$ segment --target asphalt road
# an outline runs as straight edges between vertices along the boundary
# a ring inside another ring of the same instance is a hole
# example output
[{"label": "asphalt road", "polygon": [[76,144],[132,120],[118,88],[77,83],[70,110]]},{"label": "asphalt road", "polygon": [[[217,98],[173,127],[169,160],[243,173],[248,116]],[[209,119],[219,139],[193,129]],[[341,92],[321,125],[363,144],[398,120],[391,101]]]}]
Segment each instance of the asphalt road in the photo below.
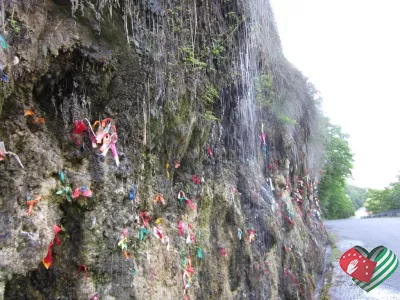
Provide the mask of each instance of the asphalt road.
[{"label": "asphalt road", "polygon": [[[342,253],[357,245],[362,247],[369,251],[378,246],[384,246],[394,252],[397,258],[400,259],[400,218],[373,218],[369,219],[353,219],[326,221],[324,223],[327,230],[336,237],[336,244],[338,248]],[[334,270],[333,283],[330,294],[332,300],[353,300],[365,299],[400,300],[400,267],[383,283],[368,293],[357,286],[351,279],[340,267],[338,262],[334,262]]]}]

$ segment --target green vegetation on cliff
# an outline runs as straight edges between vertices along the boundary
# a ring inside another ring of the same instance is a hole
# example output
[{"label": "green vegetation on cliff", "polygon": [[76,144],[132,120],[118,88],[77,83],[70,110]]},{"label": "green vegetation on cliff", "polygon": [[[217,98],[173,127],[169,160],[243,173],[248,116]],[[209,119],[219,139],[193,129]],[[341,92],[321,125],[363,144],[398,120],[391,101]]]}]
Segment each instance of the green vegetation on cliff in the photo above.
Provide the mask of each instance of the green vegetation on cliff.
[{"label": "green vegetation on cliff", "polygon": [[[17,33],[10,22],[6,22],[3,36],[10,44],[9,52],[0,52],[0,58],[9,69],[10,83],[0,83],[0,136],[8,148],[17,151],[26,168],[22,171],[9,159],[0,163],[0,206],[5,217],[0,219],[4,234],[0,241],[2,252],[7,259],[0,270],[0,299],[92,299],[96,293],[102,299],[181,299],[184,295],[194,299],[312,299],[317,277],[323,270],[326,233],[323,229],[316,199],[316,177],[323,163],[323,120],[316,91],[303,74],[287,61],[283,55],[269,0],[201,1],[193,2],[169,0],[117,1],[81,1],[57,0],[32,1],[31,9],[17,0],[6,3],[6,17],[17,20],[21,30]],[[118,131],[117,150],[121,164],[115,165],[111,154],[103,157],[92,145],[89,134],[83,136],[84,147],[79,148],[70,139],[74,122],[86,118],[92,122],[109,117],[115,120]],[[55,195],[60,186],[55,177],[63,169],[71,186],[88,186],[95,196],[87,204],[66,202]],[[60,224],[62,245],[53,249],[53,265],[47,270],[41,262],[54,236],[52,229],[53,224]],[[43,115],[47,121],[39,128],[32,128],[22,113],[28,108]],[[25,198],[27,191],[42,196],[31,217],[27,217]],[[180,205],[177,196],[183,191],[196,209]],[[182,267],[192,274],[190,289],[182,281]],[[143,230],[161,232],[167,240],[150,234],[140,239]],[[88,269],[87,281],[75,271],[84,264]],[[118,246],[122,234],[127,236],[126,253]],[[133,184],[137,187],[135,205],[128,197]],[[14,53],[18,53],[21,63],[15,66],[12,61]],[[161,193],[166,205],[153,202]],[[153,218],[144,224],[144,212]],[[186,232],[180,233],[182,222]],[[34,25],[35,31],[26,30]]]}]

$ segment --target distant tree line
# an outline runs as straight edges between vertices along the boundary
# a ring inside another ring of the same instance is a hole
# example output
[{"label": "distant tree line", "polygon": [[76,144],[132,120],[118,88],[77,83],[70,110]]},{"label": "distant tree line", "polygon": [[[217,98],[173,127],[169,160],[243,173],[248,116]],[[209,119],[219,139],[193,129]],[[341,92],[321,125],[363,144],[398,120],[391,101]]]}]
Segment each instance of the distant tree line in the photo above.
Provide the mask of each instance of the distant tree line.
[{"label": "distant tree line", "polygon": [[367,195],[367,200],[365,205],[372,213],[376,213],[398,209],[400,208],[400,176],[398,176],[398,182],[392,183],[387,187],[381,190],[377,189],[369,189]]},{"label": "distant tree line", "polygon": [[347,185],[345,191],[345,192],[349,197],[351,200],[353,204],[354,209],[356,210],[364,206],[365,201],[366,201],[368,189],[364,188],[362,188],[350,185]]}]

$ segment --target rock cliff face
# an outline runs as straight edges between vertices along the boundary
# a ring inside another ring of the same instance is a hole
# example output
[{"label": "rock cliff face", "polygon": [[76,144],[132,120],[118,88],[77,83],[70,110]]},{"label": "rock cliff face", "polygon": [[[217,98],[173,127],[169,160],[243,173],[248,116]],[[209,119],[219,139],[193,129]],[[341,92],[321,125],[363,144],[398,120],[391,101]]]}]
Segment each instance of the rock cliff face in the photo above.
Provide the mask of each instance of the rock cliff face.
[{"label": "rock cliff face", "polygon": [[[325,236],[315,197],[317,177],[321,163],[321,146],[318,141],[318,120],[320,116],[312,86],[283,56],[268,0],[179,0],[64,1],[5,0],[0,17],[2,36],[7,44],[0,50],[0,63],[10,82],[0,82],[0,138],[6,149],[18,155],[25,169],[8,153],[0,164],[0,297],[7,299],[90,299],[97,294],[100,299],[297,299],[312,299],[318,275],[322,273]],[[75,121],[87,118],[91,122],[113,118],[119,138],[116,143],[120,163],[118,167],[110,152],[104,156],[98,147],[93,148],[89,133],[83,132],[81,144],[71,139]],[[84,185],[94,193],[92,198],[81,197],[71,201],[57,191],[69,186],[73,190]],[[62,230],[58,235],[62,243],[52,246],[52,264],[47,270],[42,262],[55,236],[53,227],[56,223]],[[28,217],[27,200],[32,201],[37,195],[41,196]],[[144,210],[152,219],[146,227],[140,215]],[[87,266],[88,278],[76,270],[83,265]],[[65,174],[65,184],[60,181],[60,171]],[[162,231],[163,239],[157,238],[157,228]],[[135,185],[135,198],[130,190]]]}]

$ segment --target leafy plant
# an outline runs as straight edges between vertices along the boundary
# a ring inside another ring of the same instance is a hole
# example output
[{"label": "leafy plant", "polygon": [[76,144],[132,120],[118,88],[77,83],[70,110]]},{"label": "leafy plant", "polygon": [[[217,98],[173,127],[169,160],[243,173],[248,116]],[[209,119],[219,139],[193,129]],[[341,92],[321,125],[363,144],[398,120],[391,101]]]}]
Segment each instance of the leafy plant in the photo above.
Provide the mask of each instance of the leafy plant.
[{"label": "leafy plant", "polygon": [[203,99],[204,99],[206,104],[210,105],[214,104],[215,100],[218,99],[219,99],[219,95],[217,91],[214,87],[215,86],[207,86],[206,88],[206,92]]},{"label": "leafy plant", "polygon": [[290,125],[294,125],[297,124],[297,121],[291,118],[284,114],[281,114],[279,117],[279,119],[282,123]]},{"label": "leafy plant", "polygon": [[254,79],[254,85],[255,101],[257,106],[260,107],[267,107],[271,106],[275,93],[273,87],[273,79],[272,75],[268,74],[266,75],[262,75]]},{"label": "leafy plant", "polygon": [[232,11],[228,13],[227,12],[226,17],[227,17],[236,21],[240,20],[239,19],[237,14],[235,13],[237,12]]},{"label": "leafy plant", "polygon": [[187,47],[184,47],[179,49],[183,56],[183,61],[187,64],[193,65],[195,67],[205,68],[208,65],[196,58],[192,49]]},{"label": "leafy plant", "polygon": [[225,49],[223,46],[217,45],[213,47],[212,52],[214,55],[218,55],[222,52],[226,50]]},{"label": "leafy plant", "polygon": [[17,20],[13,19],[8,19],[8,22],[10,26],[15,34],[19,34],[21,29],[21,28]]},{"label": "leafy plant", "polygon": [[214,115],[212,111],[206,110],[203,117],[205,118],[203,119],[214,121],[219,121],[219,119]]}]

